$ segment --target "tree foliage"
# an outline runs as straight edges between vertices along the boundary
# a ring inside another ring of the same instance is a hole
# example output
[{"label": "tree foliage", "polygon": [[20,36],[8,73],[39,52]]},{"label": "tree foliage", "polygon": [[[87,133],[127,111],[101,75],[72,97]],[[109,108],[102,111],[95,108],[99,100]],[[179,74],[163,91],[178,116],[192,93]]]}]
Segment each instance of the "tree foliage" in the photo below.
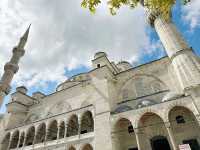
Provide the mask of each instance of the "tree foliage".
[{"label": "tree foliage", "polygon": [[[169,17],[170,15],[170,11],[173,4],[175,4],[176,0],[108,0],[107,3],[109,7],[110,11],[112,15],[115,15],[117,10],[122,6],[125,5],[131,7],[129,8],[134,8],[140,3],[146,7],[151,10],[160,12],[164,17]],[[93,13],[95,13],[97,7],[101,2],[103,0],[83,0],[81,4],[81,6],[85,8],[89,8],[89,10]],[[181,1],[184,5],[191,1],[189,0],[181,0]]]}]

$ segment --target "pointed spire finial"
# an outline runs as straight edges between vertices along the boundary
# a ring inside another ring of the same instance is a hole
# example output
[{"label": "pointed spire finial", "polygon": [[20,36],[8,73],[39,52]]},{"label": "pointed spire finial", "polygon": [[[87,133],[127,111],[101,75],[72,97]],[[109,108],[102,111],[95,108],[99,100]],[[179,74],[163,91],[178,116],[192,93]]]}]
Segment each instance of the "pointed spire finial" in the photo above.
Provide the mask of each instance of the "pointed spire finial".
[{"label": "pointed spire finial", "polygon": [[29,32],[30,30],[31,24],[30,24],[27,29],[23,36],[20,38],[20,42],[19,42],[18,46],[20,49],[24,49],[26,43],[28,39]]}]

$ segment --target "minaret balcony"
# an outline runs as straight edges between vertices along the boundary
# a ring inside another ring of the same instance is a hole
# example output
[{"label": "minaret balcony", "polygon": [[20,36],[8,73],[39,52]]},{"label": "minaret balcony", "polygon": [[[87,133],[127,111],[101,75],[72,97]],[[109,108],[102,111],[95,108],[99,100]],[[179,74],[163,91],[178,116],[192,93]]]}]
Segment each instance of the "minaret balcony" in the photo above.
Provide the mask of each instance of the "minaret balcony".
[{"label": "minaret balcony", "polygon": [[19,70],[19,66],[16,64],[14,64],[10,62],[6,63],[6,65],[4,67],[4,69],[5,71],[10,70],[14,72],[15,73]]},{"label": "minaret balcony", "polygon": [[25,50],[23,49],[19,49],[18,47],[14,47],[13,50],[13,54],[17,54],[21,57],[25,54]]}]

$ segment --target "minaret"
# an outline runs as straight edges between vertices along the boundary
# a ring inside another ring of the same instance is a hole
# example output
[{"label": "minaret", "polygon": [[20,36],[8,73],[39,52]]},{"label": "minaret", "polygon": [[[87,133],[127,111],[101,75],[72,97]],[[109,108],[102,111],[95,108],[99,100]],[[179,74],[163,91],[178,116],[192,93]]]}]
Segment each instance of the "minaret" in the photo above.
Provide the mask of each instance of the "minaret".
[{"label": "minaret", "polygon": [[28,28],[26,31],[22,37],[21,37],[19,42],[17,46],[13,48],[13,54],[9,62],[5,64],[4,69],[4,73],[0,81],[0,108],[3,102],[4,97],[9,94],[11,88],[10,85],[15,73],[19,70],[19,66],[18,66],[20,58],[24,55],[25,51],[24,48],[26,44],[28,37],[30,28],[30,24]]},{"label": "minaret", "polygon": [[147,10],[148,18],[149,23],[154,27],[166,51],[166,52],[170,59],[175,72],[177,77],[179,81],[177,84],[179,84],[181,88],[182,91],[184,91],[195,88],[200,86],[200,60],[194,53],[191,47],[189,47],[187,43],[174,24],[171,19],[171,10],[170,13],[169,18],[164,18],[162,14],[162,12],[158,12],[157,10]]}]

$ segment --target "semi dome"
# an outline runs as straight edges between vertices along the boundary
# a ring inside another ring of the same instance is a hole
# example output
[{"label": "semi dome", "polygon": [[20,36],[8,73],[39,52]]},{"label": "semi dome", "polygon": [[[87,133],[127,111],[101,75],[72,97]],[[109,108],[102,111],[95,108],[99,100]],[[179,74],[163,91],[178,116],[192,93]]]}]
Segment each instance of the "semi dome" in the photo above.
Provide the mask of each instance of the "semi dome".
[{"label": "semi dome", "polygon": [[137,106],[137,108],[140,108],[148,106],[155,104],[156,103],[152,100],[143,100],[139,102]]},{"label": "semi dome", "polygon": [[101,57],[106,56],[108,55],[104,52],[98,52],[94,55],[94,59],[100,58]]},{"label": "semi dome", "polygon": [[91,76],[90,78],[89,74],[85,73],[81,73],[76,75],[75,75],[70,78],[64,82],[57,86],[56,92],[57,91],[61,91],[61,90],[69,88],[78,84],[85,81],[91,80]]},{"label": "semi dome", "polygon": [[63,83],[57,86],[56,91],[60,91],[71,87],[76,85],[80,83],[81,82],[76,81],[72,81],[68,80]]},{"label": "semi dome", "polygon": [[36,93],[35,91],[32,95],[33,98],[37,99],[41,99],[45,97],[45,94],[42,93],[38,91]]},{"label": "semi dome", "polygon": [[175,93],[177,92],[171,92],[171,91],[165,95],[162,100],[162,102],[169,101],[169,100],[178,98],[182,96],[184,94]]}]

